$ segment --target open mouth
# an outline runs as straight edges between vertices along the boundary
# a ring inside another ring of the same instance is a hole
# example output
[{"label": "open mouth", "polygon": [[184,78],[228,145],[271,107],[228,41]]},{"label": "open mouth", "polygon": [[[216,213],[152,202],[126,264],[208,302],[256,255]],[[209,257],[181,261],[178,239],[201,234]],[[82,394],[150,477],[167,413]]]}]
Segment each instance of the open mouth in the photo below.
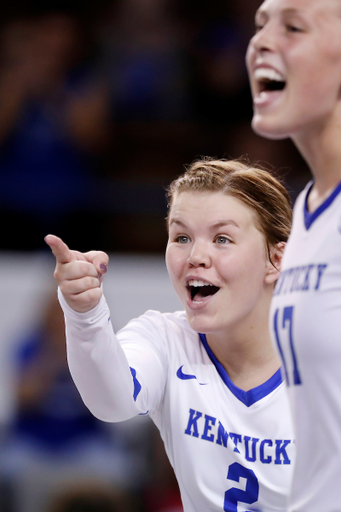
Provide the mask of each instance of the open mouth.
[{"label": "open mouth", "polygon": [[211,283],[200,280],[190,280],[187,284],[187,288],[190,294],[192,301],[199,301],[206,297],[211,296],[217,293],[220,288],[211,284]]},{"label": "open mouth", "polygon": [[256,70],[254,76],[257,83],[258,93],[266,92],[279,91],[284,90],[286,86],[286,82],[282,76],[276,71],[272,69],[268,68],[261,68]]}]

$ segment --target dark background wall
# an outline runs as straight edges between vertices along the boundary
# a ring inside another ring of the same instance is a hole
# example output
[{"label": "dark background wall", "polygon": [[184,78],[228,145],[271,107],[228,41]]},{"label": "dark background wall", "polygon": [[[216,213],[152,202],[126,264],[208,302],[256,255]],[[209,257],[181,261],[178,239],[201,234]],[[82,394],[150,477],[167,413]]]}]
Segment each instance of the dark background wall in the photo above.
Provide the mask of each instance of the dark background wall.
[{"label": "dark background wall", "polygon": [[71,246],[80,250],[99,249],[111,252],[162,253],[166,242],[165,218],[166,212],[165,189],[172,180],[183,172],[185,165],[204,155],[221,158],[247,156],[250,160],[274,166],[285,180],[293,199],[309,177],[306,167],[290,141],[268,141],[255,135],[250,128],[252,106],[245,66],[245,51],[253,30],[253,17],[260,0],[212,0],[208,2],[189,0],[168,0],[30,1],[14,1],[4,12],[0,27],[0,201],[1,224],[0,250],[29,251],[46,250],[43,238],[48,232],[60,235]]}]

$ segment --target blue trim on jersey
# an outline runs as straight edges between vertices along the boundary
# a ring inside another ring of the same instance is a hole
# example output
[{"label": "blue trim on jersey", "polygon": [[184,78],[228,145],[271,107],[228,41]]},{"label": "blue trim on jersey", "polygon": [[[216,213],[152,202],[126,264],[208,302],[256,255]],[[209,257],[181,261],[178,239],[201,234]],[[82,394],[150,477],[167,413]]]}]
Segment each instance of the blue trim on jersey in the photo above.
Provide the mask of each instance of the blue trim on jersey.
[{"label": "blue trim on jersey", "polygon": [[277,388],[282,382],[281,370],[279,368],[271,378],[264,383],[248,391],[245,391],[239,388],[233,383],[222,365],[215,356],[208,344],[206,336],[207,335],[199,333],[200,339],[206,351],[216,368],[220,376],[229,389],[235,396],[238,399],[248,407],[249,407],[269,394]]},{"label": "blue trim on jersey", "polygon": [[306,229],[308,230],[316,219],[329,207],[341,191],[341,181],[337,186],[331,194],[314,212],[310,213],[308,210],[308,198],[312,188],[314,184],[314,181],[309,188],[306,195],[304,203],[304,221]]},{"label": "blue trim on jersey", "polygon": [[134,393],[133,397],[135,402],[136,402],[137,397],[140,392],[142,388],[142,387],[137,378],[136,377],[136,371],[134,368],[130,367],[130,371],[132,375],[133,379],[134,387]]}]

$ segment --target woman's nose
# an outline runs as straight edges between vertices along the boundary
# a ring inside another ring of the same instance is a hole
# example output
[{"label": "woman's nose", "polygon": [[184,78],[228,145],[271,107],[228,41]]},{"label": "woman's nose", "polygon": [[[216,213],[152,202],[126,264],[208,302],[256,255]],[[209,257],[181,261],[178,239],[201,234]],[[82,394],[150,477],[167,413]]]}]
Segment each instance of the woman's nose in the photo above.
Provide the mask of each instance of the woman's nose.
[{"label": "woman's nose", "polygon": [[275,38],[274,25],[269,21],[261,28],[258,31],[253,37],[250,42],[249,47],[251,49],[253,49],[258,52],[262,52],[273,51],[275,46]]},{"label": "woman's nose", "polygon": [[206,244],[200,244],[196,243],[198,244],[194,244],[188,259],[189,265],[193,267],[199,267],[208,268],[211,264],[211,258],[209,254],[209,252],[205,245]]}]

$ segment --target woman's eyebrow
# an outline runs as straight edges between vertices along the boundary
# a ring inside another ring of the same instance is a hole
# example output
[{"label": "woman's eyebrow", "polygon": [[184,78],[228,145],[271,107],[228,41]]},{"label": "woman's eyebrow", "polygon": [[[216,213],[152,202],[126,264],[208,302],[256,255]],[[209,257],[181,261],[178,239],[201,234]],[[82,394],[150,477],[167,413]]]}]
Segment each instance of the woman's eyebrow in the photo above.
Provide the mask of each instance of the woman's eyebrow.
[{"label": "woman's eyebrow", "polygon": [[[240,227],[236,221],[232,219],[225,219],[227,220],[222,220],[215,223],[210,228],[214,229],[222,227],[229,225],[233,225],[238,228]],[[180,219],[174,218],[170,221],[169,225],[175,224],[180,226],[182,227],[186,227],[186,224]]]},{"label": "woman's eyebrow", "polygon": [[240,227],[236,221],[232,219],[227,219],[218,222],[212,225],[212,228],[218,228],[223,227],[228,225],[232,225],[238,228],[240,228]]},{"label": "woman's eyebrow", "polygon": [[180,219],[174,218],[170,220],[169,225],[170,227],[173,223],[174,224],[178,225],[182,227],[186,227],[186,224]]}]

